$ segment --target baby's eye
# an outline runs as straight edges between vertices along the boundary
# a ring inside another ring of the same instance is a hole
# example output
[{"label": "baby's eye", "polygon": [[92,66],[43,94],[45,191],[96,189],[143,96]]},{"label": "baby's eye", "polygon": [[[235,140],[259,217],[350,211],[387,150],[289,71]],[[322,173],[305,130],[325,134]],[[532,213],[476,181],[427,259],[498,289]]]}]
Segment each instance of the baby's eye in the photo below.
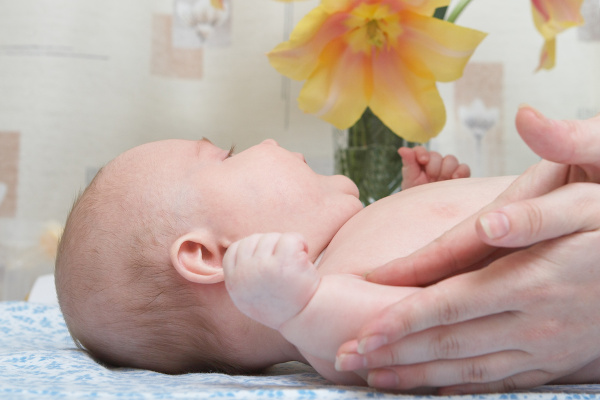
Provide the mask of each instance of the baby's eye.
[{"label": "baby's eye", "polygon": [[227,158],[229,158],[233,156],[235,152],[235,144],[232,144],[229,151],[227,155]]}]

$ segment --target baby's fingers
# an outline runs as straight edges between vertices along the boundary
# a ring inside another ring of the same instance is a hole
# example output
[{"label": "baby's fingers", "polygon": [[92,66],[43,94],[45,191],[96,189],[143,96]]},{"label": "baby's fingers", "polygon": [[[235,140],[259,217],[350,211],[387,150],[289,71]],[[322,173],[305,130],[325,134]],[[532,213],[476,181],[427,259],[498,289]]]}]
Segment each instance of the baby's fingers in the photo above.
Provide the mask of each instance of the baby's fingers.
[{"label": "baby's fingers", "polygon": [[402,169],[402,174],[403,178],[402,183],[402,188],[403,190],[419,184],[418,179],[421,174],[422,170],[421,166],[417,160],[415,150],[412,148],[403,147],[397,150],[402,159],[403,166]]},{"label": "baby's fingers", "polygon": [[295,232],[289,232],[281,234],[277,244],[277,250],[282,249],[291,249],[300,250],[306,248],[306,242],[303,235],[299,233]]},{"label": "baby's fingers", "polygon": [[454,172],[458,169],[459,165],[458,159],[452,155],[448,155],[443,158],[441,162],[441,166],[439,175],[436,180],[448,180],[454,177]]},{"label": "baby's fingers", "polygon": [[303,253],[306,254],[308,253],[308,246],[305,239],[301,234],[292,232],[281,234],[281,235],[278,241],[275,246],[274,254],[278,255],[284,258],[291,256],[296,256]]},{"label": "baby's fingers", "polygon": [[440,153],[433,151],[429,153],[429,158],[428,162],[424,166],[425,172],[429,178],[429,182],[434,182],[439,180],[442,173],[443,163],[444,159],[442,157]]},{"label": "baby's fingers", "polygon": [[452,179],[462,178],[466,178],[470,177],[471,174],[469,166],[465,164],[460,164],[456,169],[452,175]]},{"label": "baby's fingers", "polygon": [[436,153],[437,152],[429,152],[425,147],[421,146],[415,146],[413,149],[415,153],[416,160],[417,160],[419,164],[424,165],[430,162],[431,156],[432,153]]},{"label": "baby's fingers", "polygon": [[235,242],[229,246],[224,255],[222,263],[223,267],[226,273],[228,269],[234,268],[233,267],[235,266],[237,257],[237,252],[239,244],[239,242]]},{"label": "baby's fingers", "polygon": [[283,234],[277,233],[268,233],[266,234],[255,234],[252,236],[257,236],[258,239],[252,256],[258,257],[265,258],[272,256],[275,252],[275,250]]}]

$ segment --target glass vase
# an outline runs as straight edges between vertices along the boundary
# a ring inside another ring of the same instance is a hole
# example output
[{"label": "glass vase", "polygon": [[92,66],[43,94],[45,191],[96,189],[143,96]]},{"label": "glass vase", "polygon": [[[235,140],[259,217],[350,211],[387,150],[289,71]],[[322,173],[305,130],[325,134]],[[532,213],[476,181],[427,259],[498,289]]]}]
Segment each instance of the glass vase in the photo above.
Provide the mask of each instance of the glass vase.
[{"label": "glass vase", "polygon": [[367,109],[361,117],[353,126],[346,130],[334,129],[335,173],[345,175],[353,180],[359,188],[361,201],[366,206],[382,198],[390,195],[400,190],[402,179],[402,160],[397,151],[402,146],[412,147],[418,144],[406,141],[388,128],[380,119]]}]

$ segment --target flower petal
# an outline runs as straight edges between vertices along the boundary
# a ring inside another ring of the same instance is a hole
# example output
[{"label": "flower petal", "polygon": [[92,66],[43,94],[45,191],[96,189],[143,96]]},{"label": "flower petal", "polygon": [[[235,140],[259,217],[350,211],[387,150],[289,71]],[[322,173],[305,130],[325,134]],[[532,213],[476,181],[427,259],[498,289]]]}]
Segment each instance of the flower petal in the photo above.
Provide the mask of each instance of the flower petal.
[{"label": "flower petal", "polygon": [[545,42],[540,55],[540,61],[536,71],[542,69],[551,70],[555,65],[556,43],[556,39],[552,38],[545,41]]},{"label": "flower petal", "polygon": [[348,128],[358,120],[367,106],[390,128],[400,136],[412,141],[424,142],[439,133],[443,127],[446,117],[444,105],[436,87],[436,81],[451,81],[461,76],[466,62],[486,34],[433,18],[433,10],[448,4],[450,0],[321,0],[321,4],[304,17],[293,31],[289,41],[281,44],[269,53],[270,64],[282,74],[297,80],[306,80],[298,99],[300,108],[306,112],[314,114],[341,129]]},{"label": "flower petal", "polygon": [[451,0],[396,0],[404,4],[402,8],[407,9],[419,14],[427,16],[432,16],[437,8],[442,7],[448,6]]},{"label": "flower petal", "polygon": [[[481,41],[485,38],[486,34],[479,31],[459,26],[449,22],[404,11],[401,15],[401,19],[405,31],[400,39],[401,52],[405,54],[406,58],[412,58],[421,60],[429,70],[434,74],[435,80],[445,82],[453,81],[461,77],[465,66]],[[420,71],[412,71],[418,74]]]},{"label": "flower petal", "polygon": [[301,91],[298,100],[300,109],[308,113],[314,114],[340,129],[348,128],[358,120],[368,105],[368,98],[371,92],[369,57],[361,53],[353,52],[348,45],[341,40],[335,40],[324,50],[321,62],[306,82]]},{"label": "flower petal", "polygon": [[[371,3],[377,3],[383,6],[387,6],[396,11],[409,10],[416,13],[427,16],[432,16],[437,8],[447,6],[448,6],[451,0],[379,0]],[[362,4],[369,3],[364,0],[321,0],[321,5],[328,13],[333,14],[339,12],[345,12]]]},{"label": "flower petal", "polygon": [[320,6],[330,14],[335,14],[335,13],[347,11],[353,4],[357,0],[321,0],[321,4]]},{"label": "flower petal", "polygon": [[584,20],[580,12],[580,10],[583,0],[532,0],[532,10],[535,26],[545,39],[550,39],[554,37],[559,33],[569,28],[583,24]]},{"label": "flower petal", "polygon": [[414,67],[409,67],[399,54],[390,51],[380,53],[374,63],[373,77],[373,93],[369,106],[373,112],[395,133],[409,141],[418,142],[425,142],[438,134],[442,129],[446,120],[445,108],[436,86],[433,76],[427,77],[413,73]]},{"label": "flower petal", "polygon": [[296,80],[304,80],[312,73],[319,63],[319,59],[323,50],[333,39],[342,35],[348,29],[343,23],[346,17],[343,13],[331,16],[321,7],[317,7],[308,13],[296,26],[292,32],[289,40],[278,45],[268,54],[270,64],[281,74]]},{"label": "flower petal", "polygon": [[561,32],[569,28],[580,25],[584,23],[580,10],[583,0],[531,0],[532,12],[535,25],[537,29],[545,39],[545,42],[541,52],[540,61],[537,71],[541,69],[551,69],[555,66],[556,43],[555,38]]}]

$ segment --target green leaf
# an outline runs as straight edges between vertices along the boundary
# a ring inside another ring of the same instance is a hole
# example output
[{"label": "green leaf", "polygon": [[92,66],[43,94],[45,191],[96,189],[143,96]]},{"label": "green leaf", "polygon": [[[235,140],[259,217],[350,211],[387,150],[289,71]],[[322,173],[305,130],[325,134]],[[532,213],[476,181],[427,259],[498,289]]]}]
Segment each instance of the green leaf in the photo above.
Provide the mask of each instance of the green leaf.
[{"label": "green leaf", "polygon": [[435,10],[433,17],[436,18],[443,20],[445,19],[446,11],[447,13],[448,6],[443,6],[445,7],[440,7]]}]

